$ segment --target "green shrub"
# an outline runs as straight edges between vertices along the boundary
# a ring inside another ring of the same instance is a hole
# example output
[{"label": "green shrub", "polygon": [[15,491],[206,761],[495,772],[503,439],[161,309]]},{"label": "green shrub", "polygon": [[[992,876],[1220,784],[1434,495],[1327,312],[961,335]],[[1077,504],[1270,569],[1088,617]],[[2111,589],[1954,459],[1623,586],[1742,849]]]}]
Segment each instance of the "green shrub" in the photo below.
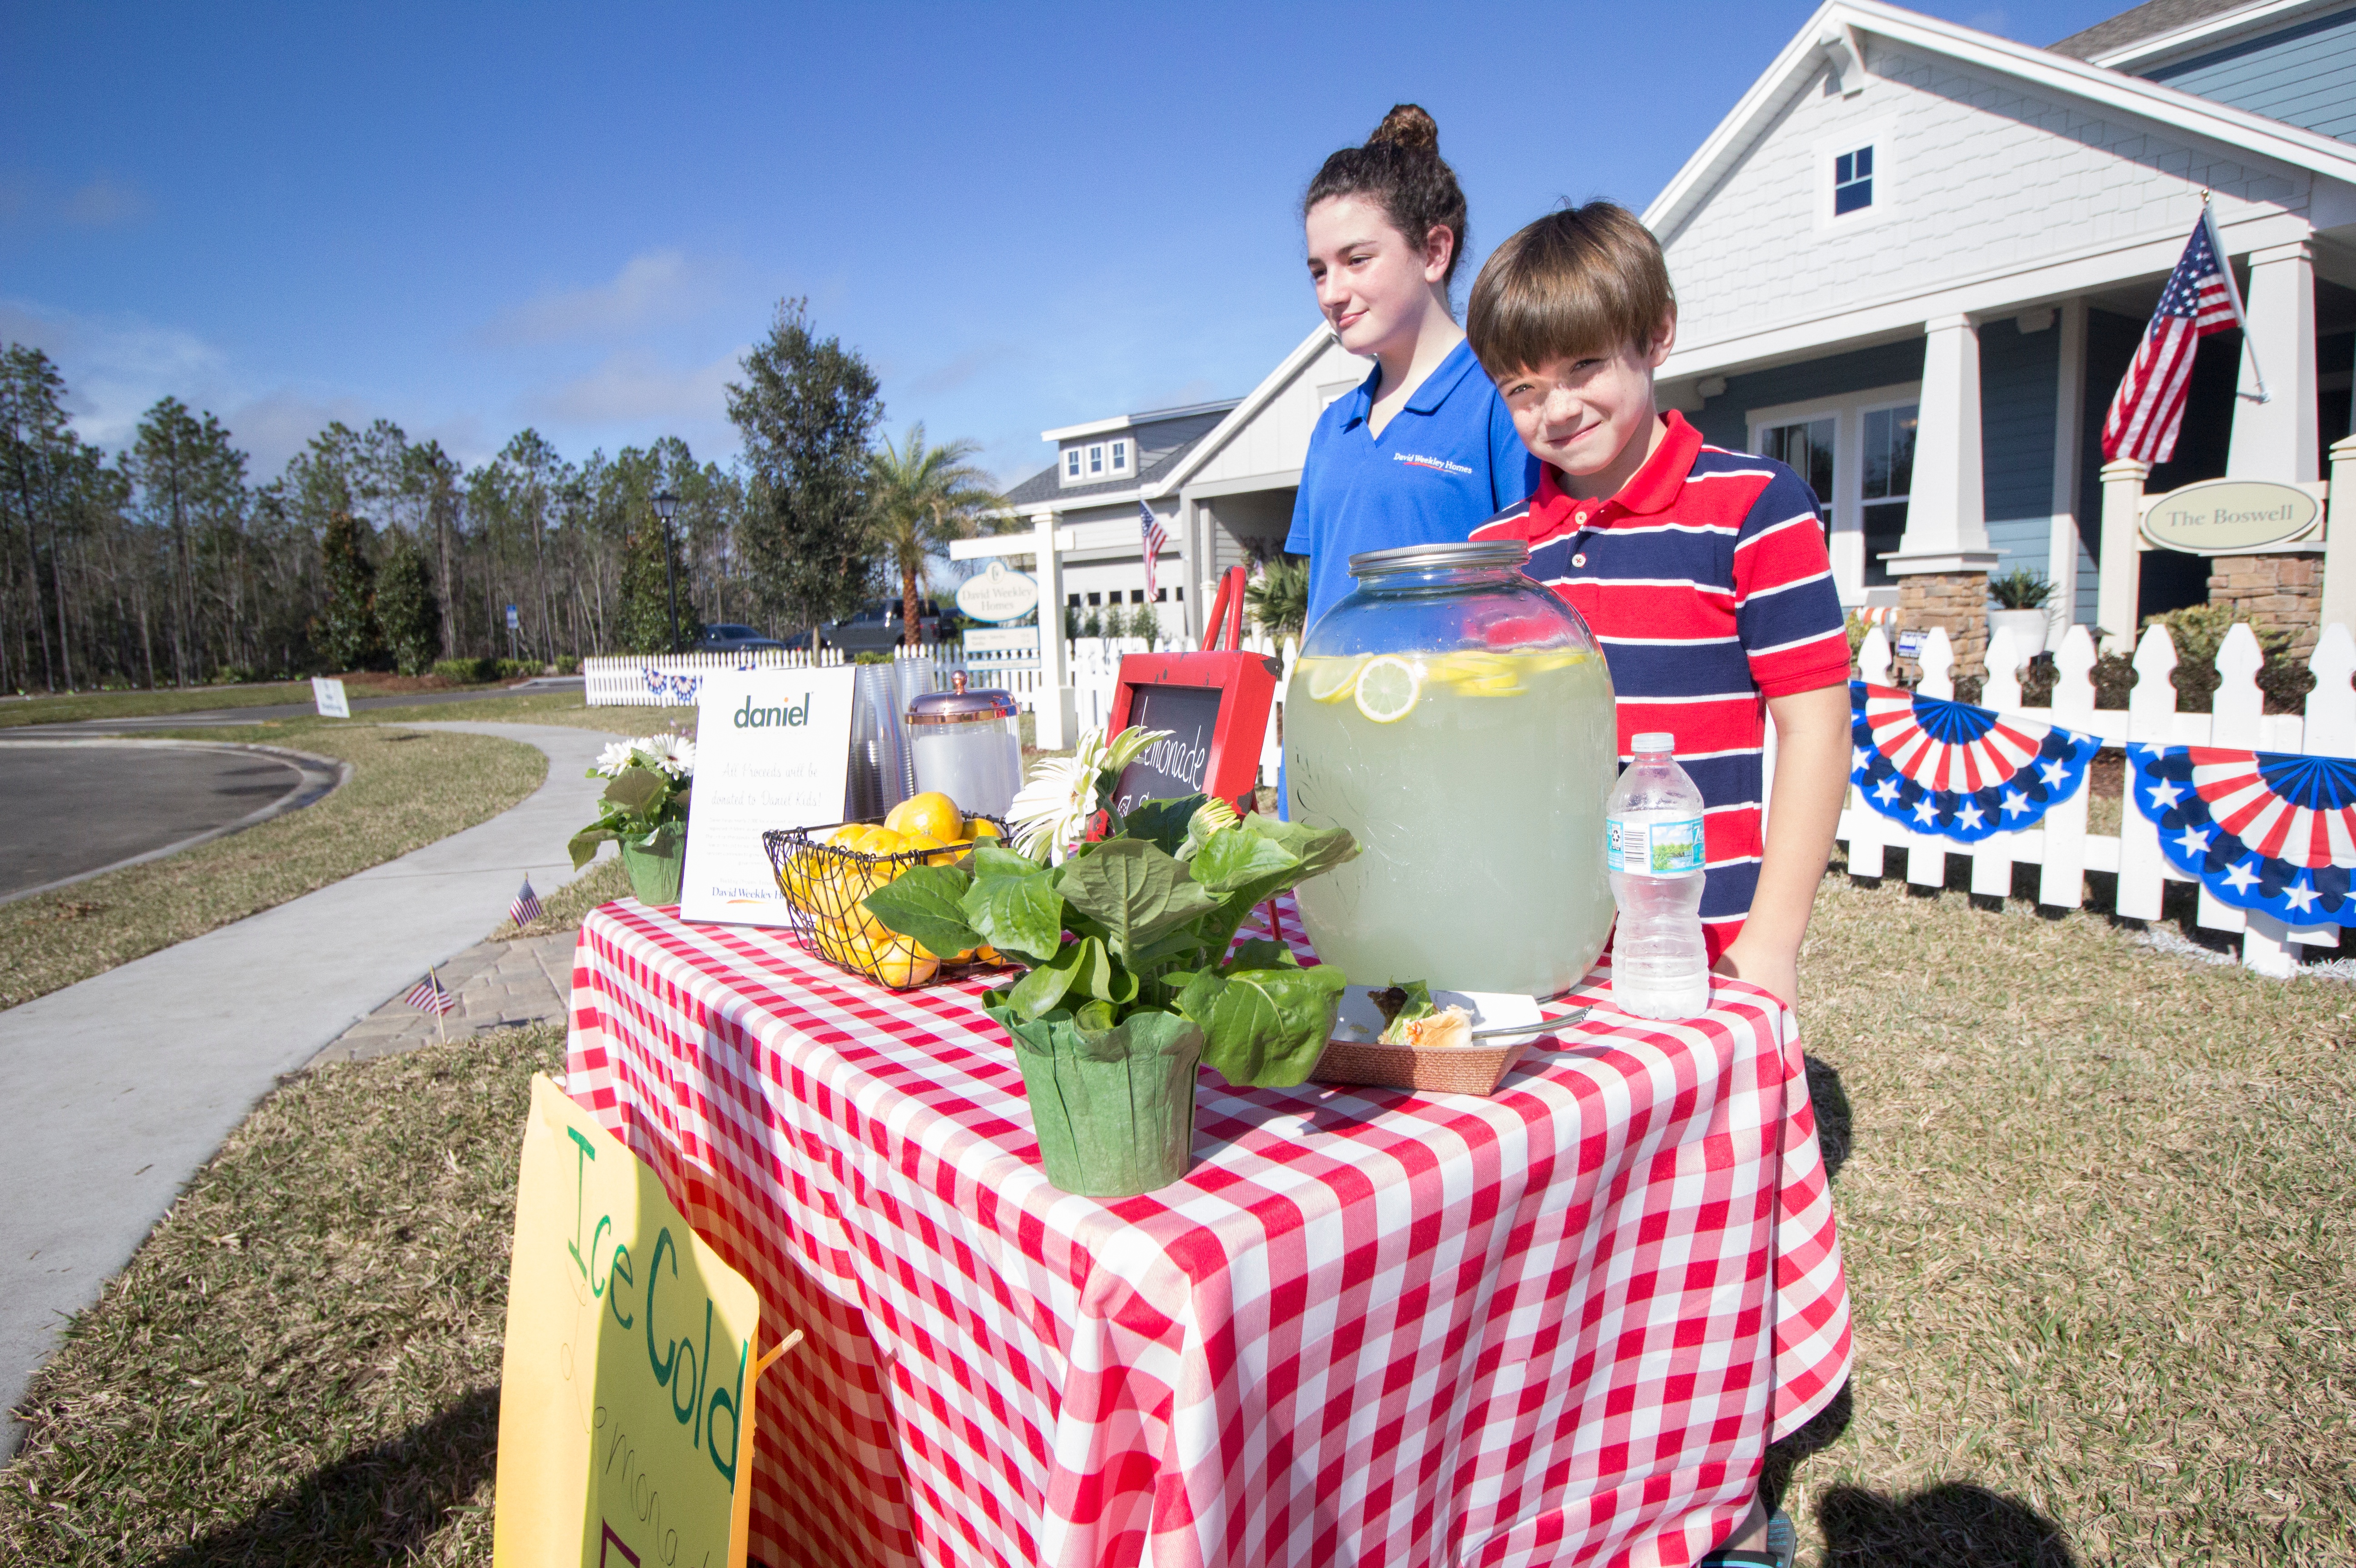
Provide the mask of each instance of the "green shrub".
[{"label": "green shrub", "polygon": [[573,675],[581,672],[581,661],[578,657],[565,656],[555,660],[557,672],[561,675]]},{"label": "green shrub", "polygon": [[2045,607],[2053,586],[2043,574],[2026,567],[2017,567],[2011,571],[1990,578],[1987,586],[1989,595],[2001,608],[2008,610],[2034,609]]},{"label": "green shrub", "polygon": [[[2211,713],[2214,694],[2222,681],[2214,661],[2231,626],[2243,619],[2230,606],[2205,603],[2144,618],[2146,631],[2154,624],[2166,625],[2179,658],[2171,675],[2180,712]],[[2265,660],[2256,676],[2266,713],[2298,713],[2314,683],[2312,673],[2288,653],[2293,635],[2287,631],[2265,629],[2252,626]]]},{"label": "green shrub", "polygon": [[499,678],[499,660],[485,658],[454,658],[436,660],[433,666],[433,673],[455,683],[466,684],[487,683]]},{"label": "green shrub", "polygon": [[496,661],[497,678],[503,680],[527,678],[541,674],[544,667],[542,661],[519,659],[501,659]]}]

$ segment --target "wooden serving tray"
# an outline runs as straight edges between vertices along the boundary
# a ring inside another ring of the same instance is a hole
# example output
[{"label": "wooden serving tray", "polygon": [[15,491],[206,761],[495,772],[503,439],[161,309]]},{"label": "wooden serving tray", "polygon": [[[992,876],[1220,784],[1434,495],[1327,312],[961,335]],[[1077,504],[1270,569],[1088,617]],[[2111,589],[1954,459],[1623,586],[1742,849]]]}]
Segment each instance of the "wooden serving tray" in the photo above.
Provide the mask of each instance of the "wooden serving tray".
[{"label": "wooden serving tray", "polygon": [[1530,1034],[1459,1047],[1426,1047],[1384,1044],[1368,1036],[1380,1030],[1380,1015],[1365,997],[1367,987],[1352,985],[1344,991],[1336,1019],[1354,1026],[1355,1037],[1331,1036],[1311,1075],[1317,1081],[1490,1096],[1531,1045],[1554,1026],[1542,1017],[1539,1006],[1530,998],[1440,991],[1434,1000],[1462,1004],[1473,1015],[1475,1028],[1529,1023]]}]

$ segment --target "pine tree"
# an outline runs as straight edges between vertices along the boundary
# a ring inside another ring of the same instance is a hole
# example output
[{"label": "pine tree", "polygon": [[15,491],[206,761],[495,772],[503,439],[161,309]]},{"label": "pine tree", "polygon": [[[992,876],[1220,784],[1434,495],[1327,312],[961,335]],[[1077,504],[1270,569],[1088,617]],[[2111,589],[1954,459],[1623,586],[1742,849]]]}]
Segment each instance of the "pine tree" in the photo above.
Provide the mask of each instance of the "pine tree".
[{"label": "pine tree", "polygon": [[[616,628],[620,651],[641,654],[664,653],[670,650],[669,600],[663,550],[664,535],[659,521],[648,515],[625,540],[620,585],[622,609]],[[694,611],[682,569],[680,581],[679,624],[680,647],[690,650],[701,636],[701,624]]]},{"label": "pine tree", "polygon": [[426,560],[417,544],[405,536],[396,536],[383,570],[377,579],[374,596],[376,618],[400,674],[420,675],[430,669],[441,648],[441,608]]},{"label": "pine tree", "polygon": [[312,644],[332,671],[354,671],[380,667],[384,660],[384,642],[375,607],[375,572],[364,551],[361,525],[347,510],[331,513],[321,542],[326,600],[311,628]]}]

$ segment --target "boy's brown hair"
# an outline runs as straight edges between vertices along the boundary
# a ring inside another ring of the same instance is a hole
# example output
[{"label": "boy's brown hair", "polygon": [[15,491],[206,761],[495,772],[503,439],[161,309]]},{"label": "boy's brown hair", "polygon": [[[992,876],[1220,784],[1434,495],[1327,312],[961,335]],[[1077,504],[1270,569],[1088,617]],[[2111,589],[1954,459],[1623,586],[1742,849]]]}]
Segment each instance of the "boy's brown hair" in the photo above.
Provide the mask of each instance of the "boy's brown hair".
[{"label": "boy's brown hair", "polygon": [[1627,343],[1647,351],[1657,330],[1676,312],[1676,301],[1660,243],[1634,215],[1613,202],[1600,200],[1549,214],[1516,231],[1488,258],[1471,291],[1466,330],[1475,355],[1493,378],[1544,365],[1560,359],[1614,354]]}]

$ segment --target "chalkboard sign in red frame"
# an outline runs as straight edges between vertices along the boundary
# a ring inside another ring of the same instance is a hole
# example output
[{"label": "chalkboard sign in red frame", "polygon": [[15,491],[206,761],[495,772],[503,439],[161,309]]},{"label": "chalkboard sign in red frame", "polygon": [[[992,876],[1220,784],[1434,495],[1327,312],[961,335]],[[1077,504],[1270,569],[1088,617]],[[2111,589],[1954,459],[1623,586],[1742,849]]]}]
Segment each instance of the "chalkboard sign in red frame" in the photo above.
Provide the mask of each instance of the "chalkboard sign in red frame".
[{"label": "chalkboard sign in red frame", "polygon": [[1141,691],[1157,687],[1217,691],[1221,697],[1203,776],[1202,792],[1231,801],[1250,795],[1257,786],[1258,767],[1276,685],[1283,669],[1279,659],[1253,652],[1223,650],[1164,654],[1130,654],[1122,659],[1107,731],[1109,736],[1128,727]]}]

